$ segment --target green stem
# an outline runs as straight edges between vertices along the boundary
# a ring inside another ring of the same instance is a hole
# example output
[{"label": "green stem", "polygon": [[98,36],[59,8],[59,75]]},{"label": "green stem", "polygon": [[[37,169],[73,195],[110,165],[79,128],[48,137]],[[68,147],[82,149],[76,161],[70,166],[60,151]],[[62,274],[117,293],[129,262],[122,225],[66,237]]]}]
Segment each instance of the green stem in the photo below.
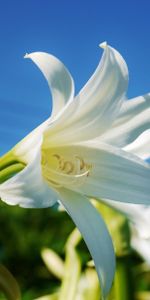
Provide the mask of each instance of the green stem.
[{"label": "green stem", "polygon": [[58,300],[75,300],[76,296],[76,293],[79,280],[81,273],[81,261],[76,249],[76,247],[80,241],[81,239],[81,235],[76,228],[71,234],[68,239],[66,245],[66,252],[65,267],[64,274],[60,290],[59,296]]},{"label": "green stem", "polygon": [[127,258],[123,257],[122,258],[118,258],[117,261],[116,272],[114,285],[115,297],[116,300],[133,300],[133,292],[131,284],[131,274],[129,271],[129,261],[127,261]]},{"label": "green stem", "polygon": [[4,169],[0,171],[0,184],[4,182],[13,176],[17,173],[24,169],[25,165],[26,164],[20,163],[15,163],[11,165],[10,165]]},{"label": "green stem", "polygon": [[25,165],[24,163],[19,161],[15,156],[13,153],[13,151],[10,151],[1,157],[0,158],[0,184],[4,182],[13,176],[17,173],[24,169]]},{"label": "green stem", "polygon": [[12,151],[8,151],[10,152],[7,152],[4,156],[0,157],[0,171],[11,165],[18,163],[18,162],[17,158],[13,155]]}]

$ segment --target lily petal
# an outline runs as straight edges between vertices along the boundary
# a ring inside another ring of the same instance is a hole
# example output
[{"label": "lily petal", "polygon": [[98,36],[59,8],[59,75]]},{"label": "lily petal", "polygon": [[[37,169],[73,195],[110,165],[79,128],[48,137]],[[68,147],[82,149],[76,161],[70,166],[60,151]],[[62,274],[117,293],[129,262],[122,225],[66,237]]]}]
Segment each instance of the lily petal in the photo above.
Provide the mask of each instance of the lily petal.
[{"label": "lily petal", "polygon": [[148,239],[141,238],[138,236],[138,232],[137,234],[133,228],[133,233],[131,239],[131,245],[133,249],[135,249],[136,252],[146,261],[149,266],[150,264],[150,238]]},{"label": "lily petal", "polygon": [[127,100],[125,101],[122,107],[119,115],[117,119],[114,123],[112,128],[102,136],[100,137],[104,142],[121,147],[124,147],[129,144],[133,142],[141,134],[146,130],[150,128],[150,94],[146,94],[146,95],[134,98],[135,99]]},{"label": "lily petal", "polygon": [[149,158],[150,156],[150,129],[148,130],[147,130],[137,138],[134,142],[130,144],[123,148],[127,151],[133,153],[145,160]]},{"label": "lily petal", "polygon": [[105,200],[106,203],[110,206],[114,208],[125,215],[128,219],[132,225],[133,228],[136,228],[136,232],[138,233],[139,238],[144,239],[150,239],[150,229],[149,231],[150,225],[150,206],[142,205],[138,205],[130,203],[124,203],[111,200]]},{"label": "lily petal", "polygon": [[103,56],[95,72],[85,86],[76,97],[65,112],[61,116],[58,121],[51,125],[47,130],[45,134],[47,137],[51,136],[49,143],[53,142],[57,143],[59,141],[64,143],[80,141],[87,140],[94,137],[98,136],[108,129],[116,117],[119,112],[121,106],[123,102],[127,88],[128,82],[128,70],[125,62],[119,53],[114,49],[109,46],[105,45],[103,47],[105,48]]},{"label": "lily petal", "polygon": [[61,201],[64,206],[74,221],[76,225],[80,231],[85,241],[94,260],[96,269],[98,274],[102,290],[104,296],[106,296],[109,291],[111,287],[115,269],[115,258],[114,251],[111,238],[109,234],[106,226],[101,216],[86,197],[77,193],[64,189],[60,190]]},{"label": "lily petal", "polygon": [[30,133],[22,140],[12,149],[13,155],[20,159],[22,161],[27,164],[33,161],[36,155],[39,151],[40,147],[42,143],[43,135],[43,133],[46,129],[48,125],[51,121],[51,118],[48,119],[36,128]]},{"label": "lily petal", "polygon": [[120,212],[122,213],[128,218],[131,229],[131,245],[133,249],[140,254],[141,258],[142,256],[150,265],[150,253],[149,248],[150,250],[150,230],[149,232],[150,224],[150,208],[149,206],[130,204],[132,203],[120,203],[116,201],[108,200],[107,199],[107,204],[112,207],[116,209]]},{"label": "lily petal", "polygon": [[13,177],[2,184],[0,186],[0,199],[7,203],[11,205],[18,205],[22,207],[31,208],[36,208],[49,207],[53,205],[57,200],[58,198],[55,192],[51,189],[50,188],[44,180],[41,173],[40,156],[39,152],[33,161],[22,171]]},{"label": "lily petal", "polygon": [[74,92],[74,83],[72,78],[70,74],[60,60],[53,56],[49,54],[41,52],[36,52],[25,55],[25,58],[29,58],[33,60],[33,61],[40,69],[44,75],[47,80],[52,94],[53,102],[53,108],[51,117],[30,133],[27,137],[17,144],[17,146],[13,149],[14,155],[21,158],[26,164],[33,160],[35,156],[35,152],[39,150],[41,143],[43,131],[47,128],[48,124],[51,124],[54,119],[59,117],[59,113],[60,115],[65,107],[66,108],[69,103],[73,100]]},{"label": "lily petal", "polygon": [[41,52],[32,52],[34,53],[27,54],[26,53],[25,58],[30,58],[39,68],[45,77],[48,82],[48,84],[52,94],[53,104],[52,113],[52,117],[56,116],[56,114],[58,118],[58,115],[67,103],[68,102],[72,101],[74,96],[74,83],[72,78],[69,72],[66,68],[61,61],[54,56],[47,53]]},{"label": "lily petal", "polygon": [[[82,144],[59,147],[59,151],[58,154],[66,159],[68,157],[70,161],[74,159],[74,157],[78,157],[82,160],[84,160],[84,165],[89,166],[89,171],[86,177],[80,183],[80,179],[77,184],[68,185],[70,189],[75,190],[92,198],[106,199],[110,199],[124,202],[128,202],[140,204],[150,204],[150,168],[149,164],[145,162],[141,159],[134,155],[122,150],[109,145],[97,143],[93,141],[82,143]],[[55,148],[53,152],[57,153]]]}]

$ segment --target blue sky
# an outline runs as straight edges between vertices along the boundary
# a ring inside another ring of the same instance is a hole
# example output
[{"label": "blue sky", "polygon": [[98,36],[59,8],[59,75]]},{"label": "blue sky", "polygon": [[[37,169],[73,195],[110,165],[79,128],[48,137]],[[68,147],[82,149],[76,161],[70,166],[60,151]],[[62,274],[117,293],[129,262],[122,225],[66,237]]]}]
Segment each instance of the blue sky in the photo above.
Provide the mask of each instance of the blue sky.
[{"label": "blue sky", "polygon": [[150,10],[150,2],[147,0],[118,1],[84,0],[69,1],[33,0],[20,1],[16,0],[1,0],[0,7],[0,155],[8,150],[31,130],[48,117],[51,109],[51,99],[47,84],[38,69],[28,60],[23,59],[24,53],[35,51],[45,51],[53,54],[63,61],[70,71],[75,81],[76,89],[76,94],[88,79],[96,67],[103,51],[98,46],[100,42],[106,41],[111,45],[119,50],[125,59],[129,67],[130,77],[128,96],[132,97],[150,92],[150,20],[149,16]]}]

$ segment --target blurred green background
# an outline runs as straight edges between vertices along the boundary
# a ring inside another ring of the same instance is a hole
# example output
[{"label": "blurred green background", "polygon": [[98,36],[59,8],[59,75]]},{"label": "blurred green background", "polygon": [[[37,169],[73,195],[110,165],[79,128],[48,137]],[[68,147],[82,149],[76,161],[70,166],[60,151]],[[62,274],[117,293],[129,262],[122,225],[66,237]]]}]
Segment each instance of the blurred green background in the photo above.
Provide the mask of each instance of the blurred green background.
[{"label": "blurred green background", "polygon": [[[74,228],[74,224],[66,212],[58,210],[57,206],[46,209],[24,209],[17,207],[8,206],[1,202],[0,207],[0,261],[15,277],[20,287],[23,300],[32,300],[38,298],[46,300],[59,298],[39,298],[45,295],[51,295],[59,290],[62,281],[53,274],[56,272],[50,272],[42,260],[41,253],[42,249],[47,248],[51,249],[64,260],[68,261],[67,256],[73,254],[67,254],[66,246],[71,233]],[[119,286],[122,285],[121,280],[125,280],[124,285],[126,285],[127,281],[132,281],[132,286],[128,287],[132,292],[130,298],[119,299],[114,288],[118,287],[118,279],[116,274],[115,282],[109,297],[110,300],[116,299],[123,300],[146,300],[150,299],[150,268],[130,249],[129,240],[124,248],[124,228],[127,228],[126,220],[119,223],[121,230],[117,235],[116,229],[110,230],[116,244],[120,243],[121,247],[117,255],[117,263],[119,272]],[[81,280],[81,275],[86,274],[86,285],[84,282],[84,289],[88,289],[88,293],[84,295],[90,295],[90,299],[88,296],[81,297],[81,295],[75,298],[67,298],[70,300],[74,299],[83,300],[99,300],[99,286],[96,273],[94,267],[89,265],[90,256],[86,246],[83,240],[79,241],[77,236],[77,242],[71,243],[74,255],[64,272],[66,272],[71,281],[71,276],[76,276],[75,271],[74,274],[70,273],[79,263],[78,276]],[[107,218],[104,207],[99,208],[107,222]],[[74,277],[73,284],[80,280]],[[5,299],[4,295],[0,295],[0,300]],[[91,287],[88,282],[94,282],[94,287],[91,283]],[[113,219],[113,213],[109,214]],[[118,213],[118,220],[120,220],[120,216]],[[77,286],[75,292],[77,294]],[[79,262],[77,258],[79,255]],[[89,292],[91,288],[91,295]]]},{"label": "blurred green background", "polygon": [[41,249],[45,247],[50,247],[56,251],[59,255],[64,255],[64,245],[67,237],[73,228],[74,226],[68,215],[64,212],[58,213],[56,209],[24,209],[16,207],[7,206],[1,202],[0,205],[0,260],[11,272],[17,280],[24,296],[23,299],[32,299],[47,291],[52,291],[58,282],[46,269],[40,255]]}]

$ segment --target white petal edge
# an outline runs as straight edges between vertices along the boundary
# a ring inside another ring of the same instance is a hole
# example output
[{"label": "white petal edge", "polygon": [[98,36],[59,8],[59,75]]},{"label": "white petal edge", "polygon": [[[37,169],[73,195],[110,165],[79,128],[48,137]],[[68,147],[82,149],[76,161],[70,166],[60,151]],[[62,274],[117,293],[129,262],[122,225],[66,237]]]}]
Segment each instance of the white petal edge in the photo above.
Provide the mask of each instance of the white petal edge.
[{"label": "white petal edge", "polygon": [[120,203],[116,201],[109,200],[105,201],[109,206],[110,206],[116,209],[120,212],[124,214],[127,218],[129,222],[131,230],[131,246],[146,262],[150,264],[150,229],[149,231],[150,225],[150,206],[138,205],[133,204],[129,203]]},{"label": "white petal edge", "polygon": [[150,225],[150,206],[138,205],[133,204],[129,203],[123,203],[111,200],[105,200],[106,205],[107,204],[121,213],[127,217],[131,230],[131,246],[149,265],[150,263],[150,229],[149,231]]},{"label": "white petal edge", "polygon": [[53,103],[52,108],[52,118],[57,117],[62,111],[68,102],[72,101],[74,97],[74,83],[72,78],[69,72],[64,65],[59,59],[52,55],[44,52],[32,52],[34,53],[27,54],[26,53],[25,58],[30,58],[38,67],[41,71],[45,77],[48,83],[52,96]]},{"label": "white petal edge", "polygon": [[54,142],[54,143],[61,142],[66,143],[86,140],[98,136],[108,129],[118,114],[127,90],[128,80],[128,70],[125,62],[120,54],[114,49],[106,45],[102,58],[94,74],[68,107],[57,121],[47,129],[45,136],[49,139],[49,143]]},{"label": "white petal edge", "polygon": [[72,78],[70,74],[61,61],[55,57],[49,54],[42,52],[36,52],[25,55],[25,58],[30,58],[39,68],[45,77],[48,82],[52,95],[53,101],[53,108],[51,117],[44,122],[34,130],[15,146],[13,150],[13,154],[18,157],[26,163],[28,163],[33,160],[41,144],[43,132],[47,127],[49,125],[57,118],[61,115],[62,111],[67,108],[67,105],[73,100],[74,92],[74,83]]},{"label": "white petal edge", "polygon": [[146,264],[147,262],[150,266],[150,238],[148,239],[141,238],[136,232],[134,228],[132,228],[132,230],[131,243],[132,248],[146,261]]},{"label": "white petal edge", "polygon": [[40,208],[49,207],[53,205],[58,199],[57,195],[47,184],[42,177],[41,172],[40,155],[38,152],[35,159],[22,171],[10,179],[0,185],[0,199],[10,205],[18,205],[22,207],[29,208]]},{"label": "white petal edge", "polygon": [[134,154],[146,160],[146,159],[150,158],[150,129],[144,132],[133,142],[125,147],[124,146],[124,150]]},{"label": "white petal edge", "polygon": [[150,206],[134,204],[130,203],[124,203],[111,200],[105,200],[106,204],[117,210],[121,213],[125,215],[132,225],[133,228],[136,228],[136,232],[137,232],[139,237],[141,238],[146,239],[150,238],[150,229],[149,231],[150,225]]},{"label": "white petal edge", "polygon": [[[146,205],[150,205],[150,168],[149,164],[143,161],[143,160],[132,154],[112,146],[100,143],[94,143],[94,141],[90,141],[88,142],[55,148],[51,149],[52,153],[56,153],[65,158],[65,160],[72,160],[76,157],[79,157],[84,160],[84,162],[87,166],[91,164],[91,168],[89,170],[89,176],[85,178],[85,180],[80,181],[76,184],[69,185],[69,189],[71,189],[88,196],[92,198],[106,199],[110,199],[122,202],[142,204]],[[67,188],[67,182],[66,185]]]},{"label": "white petal edge", "polygon": [[107,295],[111,287],[114,276],[115,268],[115,256],[112,241],[105,224],[101,216],[95,208],[85,196],[79,194],[65,189],[60,189],[60,200],[66,209],[80,231],[88,247],[95,264],[96,269],[99,277],[100,283],[102,290],[103,296]]},{"label": "white petal edge", "polygon": [[14,156],[16,156],[16,158],[22,161],[27,164],[32,162],[33,161],[41,146],[43,138],[43,133],[47,127],[50,122],[51,122],[51,117],[44,122],[32,131],[24,138],[11,150]]},{"label": "white petal edge", "polygon": [[102,140],[107,143],[121,147],[124,147],[131,143],[138,138],[139,134],[140,135],[145,131],[150,128],[150,94],[145,94],[147,95],[137,97],[129,100],[124,101],[124,104],[123,104],[118,117],[114,123],[111,129],[102,136],[98,137]]}]

